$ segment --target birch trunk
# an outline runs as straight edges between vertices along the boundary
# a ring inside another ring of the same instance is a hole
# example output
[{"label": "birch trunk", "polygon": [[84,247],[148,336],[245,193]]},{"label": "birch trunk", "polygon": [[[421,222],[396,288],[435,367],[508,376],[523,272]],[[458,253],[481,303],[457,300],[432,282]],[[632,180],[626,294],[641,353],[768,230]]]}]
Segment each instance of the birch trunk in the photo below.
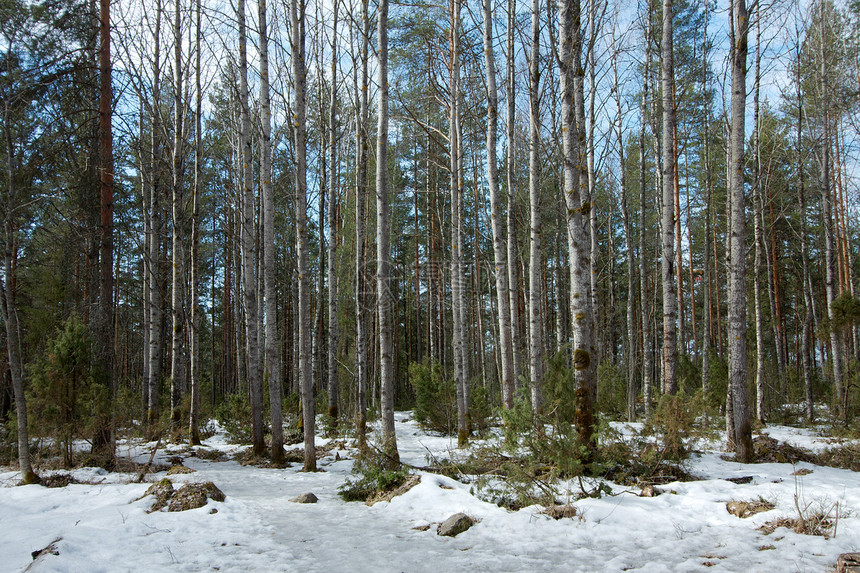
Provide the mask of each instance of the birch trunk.
[{"label": "birch trunk", "polygon": [[331,51],[331,88],[329,112],[329,134],[330,174],[328,210],[328,247],[327,251],[328,275],[328,397],[328,413],[333,425],[337,426],[339,414],[338,406],[339,398],[338,369],[337,357],[338,353],[338,285],[335,273],[337,241],[338,158],[337,153],[337,94],[338,30],[339,0],[334,0]]},{"label": "birch trunk", "polygon": [[156,0],[156,12],[152,74],[152,100],[150,104],[150,196],[150,208],[151,230],[148,253],[150,280],[150,321],[149,345],[147,358],[149,363],[149,381],[147,416],[150,438],[154,438],[155,428],[159,418],[158,405],[158,391],[162,375],[162,356],[163,352],[162,325],[163,316],[162,309],[161,271],[160,250],[163,221],[160,203],[161,192],[158,159],[159,159],[160,107],[160,58],[161,0]]},{"label": "birch trunk", "polygon": [[493,237],[494,273],[498,312],[498,319],[501,380],[503,406],[508,409],[513,408],[514,396],[514,382],[511,337],[511,317],[508,293],[508,272],[506,254],[506,248],[499,192],[497,148],[498,110],[498,95],[496,81],[496,67],[493,43],[492,0],[483,0],[483,36],[488,104],[487,115],[486,145],[487,151],[486,169],[490,198],[491,221]]},{"label": "birch trunk", "polygon": [[539,95],[540,83],[540,5],[539,0],[531,0],[531,51],[529,65],[529,199],[530,227],[529,286],[529,346],[531,394],[534,415],[539,416],[542,412],[543,352],[541,304],[542,295],[541,272],[540,191],[540,125]]},{"label": "birch trunk", "polygon": [[585,171],[585,139],[582,55],[581,12],[579,0],[563,0],[560,5],[559,32],[559,66],[562,119],[562,133],[564,172],[564,195],[567,214],[566,218],[570,259],[571,316],[573,341],[573,362],[576,387],[576,415],[577,439],[585,462],[593,458],[596,446],[595,440],[596,422],[593,399],[596,383],[596,365],[592,359],[595,349],[593,327],[593,313],[590,292],[590,232],[589,215],[591,207],[587,197],[587,175]]},{"label": "birch trunk", "polygon": [[516,0],[508,0],[506,40],[507,45],[506,62],[506,85],[507,117],[506,136],[507,144],[506,171],[508,200],[507,221],[507,261],[508,277],[507,304],[509,308],[511,331],[511,359],[514,394],[519,387],[519,378],[522,372],[521,357],[521,345],[518,294],[519,283],[516,230],[515,205],[516,197],[515,174],[516,148],[515,133],[516,112],[515,87],[516,80],[514,35],[516,19]]},{"label": "birch trunk", "polygon": [[677,378],[677,334],[676,330],[677,302],[675,290],[674,261],[675,235],[675,188],[674,183],[675,159],[673,136],[675,129],[674,88],[673,10],[673,0],[663,0],[662,61],[663,119],[662,150],[663,154],[662,177],[662,266],[663,312],[663,393],[673,395],[678,391]]},{"label": "birch trunk", "polygon": [[819,100],[823,106],[823,115],[821,127],[822,137],[820,158],[821,176],[821,197],[823,209],[825,254],[825,287],[828,318],[830,322],[829,334],[831,350],[831,362],[834,386],[838,413],[843,408],[846,391],[843,385],[843,343],[840,328],[836,326],[836,316],[833,304],[839,293],[840,287],[837,283],[837,272],[836,233],[834,229],[833,196],[831,189],[831,120],[829,106],[830,95],[827,79],[825,36],[825,28],[826,18],[825,3],[820,1],[819,30],[819,48],[817,56],[819,60]]},{"label": "birch trunk", "polygon": [[[702,128],[705,178],[705,192],[704,273],[703,279],[704,287],[702,351],[702,386],[703,394],[707,395],[709,389],[711,332],[711,306],[710,254],[711,226],[711,194],[712,188],[711,179],[710,144],[710,102],[706,101]],[[707,66],[709,51],[708,26],[709,11],[705,9],[702,48],[702,93],[706,94],[708,89]]]},{"label": "birch trunk", "polygon": [[314,419],[313,373],[311,360],[312,328],[310,309],[309,252],[307,221],[307,197],[306,84],[305,41],[305,6],[303,0],[292,0],[290,9],[292,69],[295,94],[294,111],[294,126],[296,169],[296,253],[298,261],[298,355],[304,439],[304,472],[317,471],[314,441]]},{"label": "birch trunk", "polygon": [[653,380],[653,369],[650,332],[651,328],[648,311],[648,275],[646,234],[646,212],[648,201],[646,182],[646,149],[645,145],[646,135],[646,126],[648,122],[648,103],[650,68],[650,26],[646,26],[645,37],[645,64],[643,76],[643,89],[641,97],[640,114],[639,149],[640,172],[639,176],[640,194],[639,257],[639,281],[642,359],[642,375],[644,412],[646,416],[650,415],[652,402]]},{"label": "birch trunk", "polygon": [[754,156],[753,190],[754,196],[754,279],[753,284],[756,343],[756,375],[755,379],[756,397],[755,415],[758,422],[764,422],[765,357],[764,322],[762,303],[762,282],[763,246],[764,242],[762,224],[763,211],[761,161],[761,133],[759,100],[760,92],[760,35],[756,42],[756,70],[754,78],[753,126],[754,136],[753,148]]}]

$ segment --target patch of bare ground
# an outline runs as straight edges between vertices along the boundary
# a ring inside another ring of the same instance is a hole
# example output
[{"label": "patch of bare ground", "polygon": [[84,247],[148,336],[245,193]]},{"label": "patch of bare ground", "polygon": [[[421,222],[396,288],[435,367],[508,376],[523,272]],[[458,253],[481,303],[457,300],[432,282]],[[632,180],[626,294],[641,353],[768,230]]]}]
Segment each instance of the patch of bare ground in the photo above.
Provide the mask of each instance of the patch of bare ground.
[{"label": "patch of bare ground", "polygon": [[416,474],[410,474],[404,483],[391,491],[380,491],[375,494],[366,501],[367,506],[371,506],[379,502],[386,501],[390,501],[396,497],[404,494],[414,487],[419,484],[421,480],[421,476]]},{"label": "patch of bare ground", "polygon": [[569,518],[571,519],[579,515],[575,506],[567,504],[568,505],[556,505],[550,506],[541,511],[540,513],[548,516],[555,520],[559,520],[563,518]]}]

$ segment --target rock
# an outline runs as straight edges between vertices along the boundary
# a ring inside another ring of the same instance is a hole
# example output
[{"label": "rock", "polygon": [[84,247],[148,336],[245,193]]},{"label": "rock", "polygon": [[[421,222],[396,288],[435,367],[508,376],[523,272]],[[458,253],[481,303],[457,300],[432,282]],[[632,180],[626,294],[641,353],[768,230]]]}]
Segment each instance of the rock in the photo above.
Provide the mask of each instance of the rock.
[{"label": "rock", "polygon": [[317,503],[318,499],[312,492],[307,492],[295,497],[289,499],[290,502],[305,504],[313,503]]},{"label": "rock", "polygon": [[197,472],[196,470],[187,467],[183,465],[179,464],[172,467],[167,471],[167,475],[188,474]]},{"label": "rock", "polygon": [[839,555],[836,568],[836,573],[860,573],[860,553],[853,552],[855,553],[846,553]]},{"label": "rock", "polygon": [[740,477],[736,477],[724,478],[725,480],[739,485],[752,483],[753,479],[753,476],[744,476]]},{"label": "rock", "polygon": [[642,487],[639,497],[654,497],[659,496],[663,491],[651,484],[647,484]]},{"label": "rock", "polygon": [[167,510],[171,512],[185,511],[202,507],[207,503],[208,499],[221,502],[225,501],[225,496],[222,491],[215,486],[212,482],[205,482],[203,483],[189,483],[182,486],[175,494],[171,500]]},{"label": "rock", "polygon": [[447,536],[454,537],[468,530],[476,521],[469,516],[463,513],[457,513],[450,517],[438,526],[437,530],[437,534],[441,536]]},{"label": "rock", "polygon": [[155,501],[154,502],[148,511],[151,512],[157,511],[168,505],[175,493],[172,482],[168,478],[164,478],[148,488],[143,497],[151,495],[155,497]]}]

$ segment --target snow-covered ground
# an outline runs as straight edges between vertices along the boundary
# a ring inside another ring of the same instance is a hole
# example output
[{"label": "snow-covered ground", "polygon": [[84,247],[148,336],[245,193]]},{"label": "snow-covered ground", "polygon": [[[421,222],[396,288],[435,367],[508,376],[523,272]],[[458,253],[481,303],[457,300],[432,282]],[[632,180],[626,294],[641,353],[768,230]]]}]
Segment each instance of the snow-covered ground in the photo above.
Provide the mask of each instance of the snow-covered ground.
[{"label": "snow-covered ground", "polygon": [[[184,463],[197,473],[171,476],[173,482],[212,481],[227,495],[226,501],[191,511],[146,513],[153,498],[138,499],[151,484],[134,484],[130,474],[109,474],[96,468],[73,471],[77,480],[99,483],[48,489],[37,485],[15,487],[19,474],[0,470],[0,571],[124,572],[145,571],[447,572],[452,571],[763,571],[828,571],[840,553],[860,550],[860,480],[857,473],[807,464],[742,464],[721,460],[718,443],[712,449],[690,460],[689,469],[706,480],[666,484],[663,495],[646,499],[620,486],[613,486],[613,496],[575,501],[579,517],[555,521],[540,513],[539,505],[512,512],[477,499],[470,491],[471,486],[443,476],[424,473],[420,484],[402,496],[372,506],[340,500],[336,489],[350,476],[352,452],[336,449],[319,462],[321,473],[301,474],[299,463],[287,469],[263,469],[228,461],[210,461],[186,456]],[[402,460],[415,465],[427,465],[427,454],[449,458],[455,445],[451,440],[422,432],[407,413],[397,413],[397,436]],[[795,494],[802,506],[840,513],[835,538],[807,536],[782,528],[767,536],[756,528],[780,516],[796,517]],[[481,521],[455,538],[439,537],[434,526],[424,530],[416,528],[437,523],[457,512],[465,512]],[[726,512],[726,501],[761,499],[775,503],[775,509],[743,520]],[[815,433],[784,427],[768,427],[766,433],[804,448],[822,445]],[[153,444],[126,444],[123,453],[139,461],[147,460]],[[320,502],[304,506],[287,499],[308,491],[315,493]],[[237,451],[218,434],[205,442],[208,448]],[[34,562],[30,554],[56,541],[57,555],[44,555]],[[739,485],[724,478],[752,476],[751,483]],[[161,450],[155,460],[165,461],[172,452]],[[802,467],[813,471],[803,476],[791,475]],[[150,481],[164,477],[164,472],[148,476]]]}]

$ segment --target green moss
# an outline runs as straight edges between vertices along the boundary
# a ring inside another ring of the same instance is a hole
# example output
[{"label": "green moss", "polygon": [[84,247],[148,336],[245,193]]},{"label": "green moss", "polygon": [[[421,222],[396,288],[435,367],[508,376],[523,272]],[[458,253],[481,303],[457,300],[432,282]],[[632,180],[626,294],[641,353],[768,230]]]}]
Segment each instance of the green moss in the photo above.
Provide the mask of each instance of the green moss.
[{"label": "green moss", "polygon": [[590,353],[583,349],[574,349],[573,360],[574,367],[577,371],[586,370],[590,365]]}]

